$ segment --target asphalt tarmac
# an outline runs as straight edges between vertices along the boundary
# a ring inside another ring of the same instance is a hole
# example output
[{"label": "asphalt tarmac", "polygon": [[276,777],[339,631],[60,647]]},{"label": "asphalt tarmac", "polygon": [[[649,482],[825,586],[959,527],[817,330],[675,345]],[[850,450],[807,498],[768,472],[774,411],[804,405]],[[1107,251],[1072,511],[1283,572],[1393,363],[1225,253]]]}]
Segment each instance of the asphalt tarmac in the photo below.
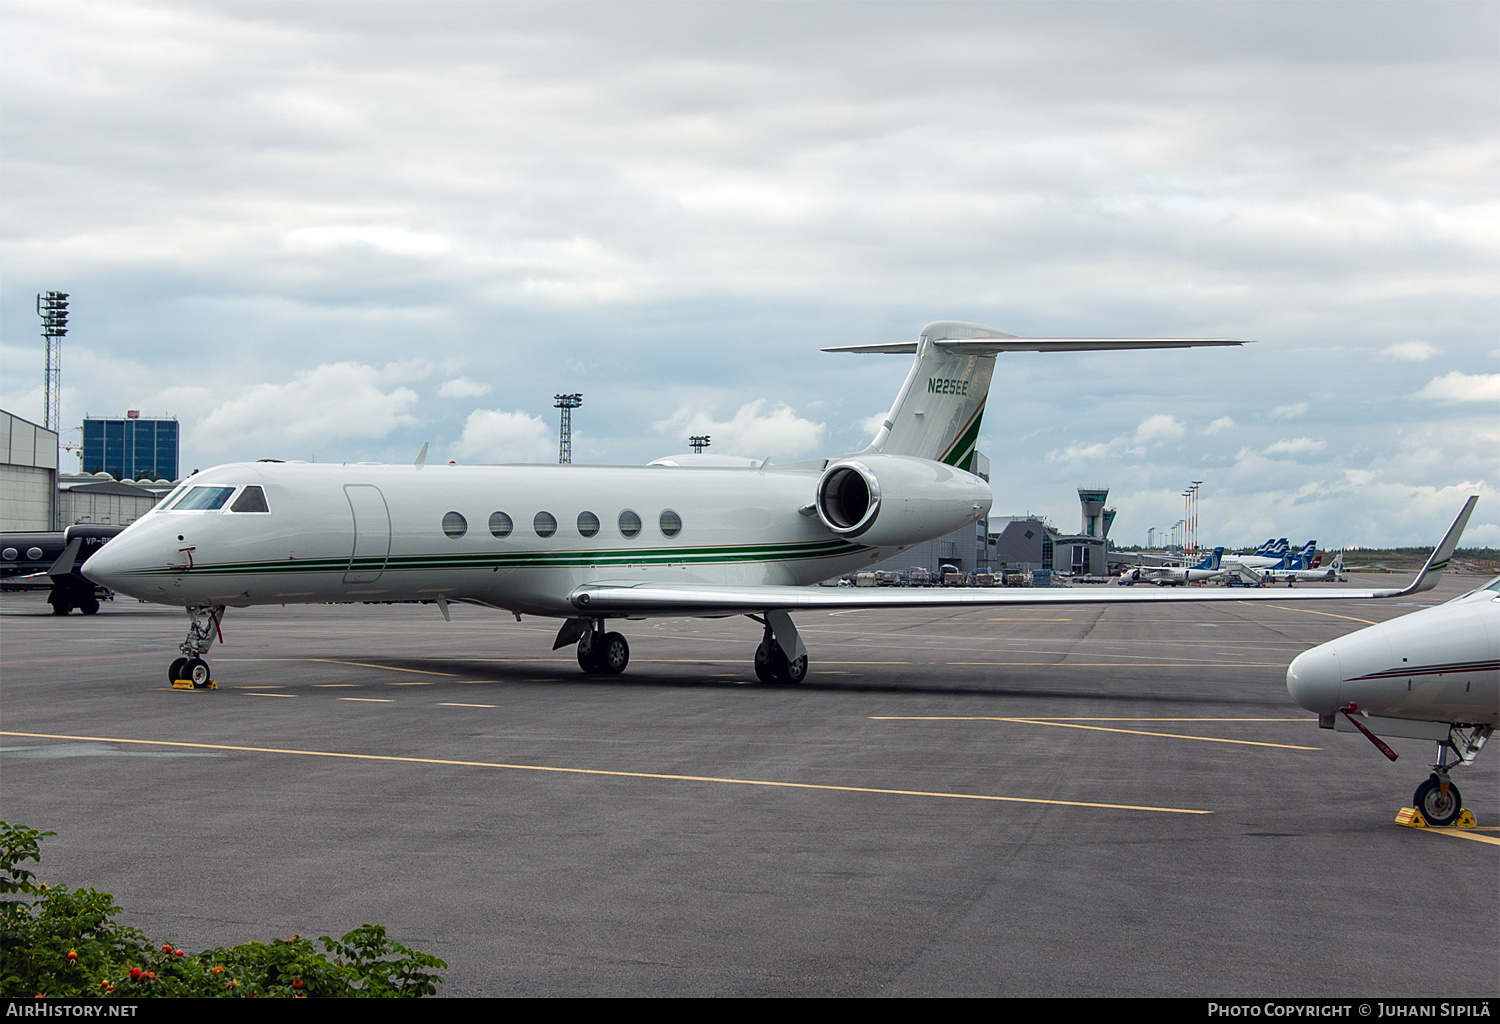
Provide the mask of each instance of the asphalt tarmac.
[{"label": "asphalt tarmac", "polygon": [[[95,616],[51,617],[39,594],[0,597],[0,817],[59,833],[45,843],[41,878],[114,892],[128,923],[190,949],[384,923],[396,940],[449,961],[444,995],[813,995],[1467,997],[1500,995],[1500,757],[1488,750],[1454,778],[1485,830],[1477,838],[1397,827],[1392,819],[1427,773],[1432,744],[1394,738],[1395,765],[1359,736],[1322,731],[1285,693],[1285,665],[1314,644],[1484,584],[1452,576],[1414,602],[982,609],[960,613],[862,612],[798,616],[812,668],[800,687],[758,685],[750,665],[760,627],[745,619],[625,622],[633,657],[624,677],[584,677],[569,650],[550,651],[557,623],[465,607],[356,605],[230,609],[210,658],[218,691],[171,691],[165,672],[186,627],[182,611],[116,599]],[[1356,577],[1352,585],[1399,585],[1393,577]]]}]

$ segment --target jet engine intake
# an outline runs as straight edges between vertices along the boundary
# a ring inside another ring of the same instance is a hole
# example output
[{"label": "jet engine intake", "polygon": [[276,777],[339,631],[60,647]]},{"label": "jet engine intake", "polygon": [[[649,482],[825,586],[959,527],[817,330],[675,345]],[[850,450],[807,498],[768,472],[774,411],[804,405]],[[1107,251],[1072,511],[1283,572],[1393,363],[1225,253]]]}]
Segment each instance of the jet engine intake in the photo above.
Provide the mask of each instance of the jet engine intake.
[{"label": "jet engine intake", "polygon": [[854,538],[866,532],[874,523],[879,513],[881,501],[879,483],[869,468],[857,462],[846,462],[829,467],[824,473],[818,486],[816,509],[821,521],[832,531],[845,537]]},{"label": "jet engine intake", "polygon": [[949,533],[986,515],[992,502],[991,490],[982,479],[947,465],[914,457],[870,453],[836,461],[825,469],[818,482],[814,507],[819,521],[834,534],[875,548],[905,547]]}]

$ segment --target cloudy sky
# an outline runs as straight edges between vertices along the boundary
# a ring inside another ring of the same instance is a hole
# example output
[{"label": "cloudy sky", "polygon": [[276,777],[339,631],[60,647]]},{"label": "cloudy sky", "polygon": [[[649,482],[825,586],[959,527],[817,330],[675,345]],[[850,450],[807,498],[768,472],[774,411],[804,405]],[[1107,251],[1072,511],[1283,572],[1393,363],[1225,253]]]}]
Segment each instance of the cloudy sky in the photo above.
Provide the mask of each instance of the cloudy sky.
[{"label": "cloudy sky", "polygon": [[409,461],[428,440],[434,457],[470,463],[556,459],[555,392],[576,391],[575,462],[637,463],[684,449],[688,433],[713,434],[714,450],[787,460],[861,448],[906,372],[905,357],[819,353],[819,346],[907,339],[931,319],[968,319],[1024,335],[1217,335],[1256,340],[1244,350],[1001,356],[980,446],[991,456],[997,513],[1040,512],[1071,528],[1079,485],[1111,487],[1119,541],[1135,541],[1182,518],[1182,490],[1202,479],[1202,540],[1233,545],[1284,535],[1331,544],[1432,544],[1469,492],[1484,495],[1464,542],[1500,546],[1500,3],[937,4],[81,3],[4,1],[0,23],[0,406],[40,421],[43,354],[33,296],[49,288],[72,293],[72,328],[64,352],[63,422],[135,408],[182,419],[184,468],[252,458]]}]

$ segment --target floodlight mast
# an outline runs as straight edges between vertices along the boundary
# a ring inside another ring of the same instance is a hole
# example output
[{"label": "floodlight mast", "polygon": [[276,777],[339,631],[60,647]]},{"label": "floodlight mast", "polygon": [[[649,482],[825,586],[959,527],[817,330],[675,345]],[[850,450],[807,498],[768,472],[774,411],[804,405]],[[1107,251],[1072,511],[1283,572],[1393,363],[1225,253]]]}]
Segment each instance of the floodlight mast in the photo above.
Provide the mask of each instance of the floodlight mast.
[{"label": "floodlight mast", "polygon": [[46,365],[44,381],[44,427],[55,432],[60,432],[61,355],[62,339],[67,333],[69,294],[53,291],[36,295],[36,310],[42,321],[42,334],[46,348]]},{"label": "floodlight mast", "polygon": [[559,464],[571,464],[572,460],[571,435],[571,410],[582,405],[582,393],[554,395],[554,406],[560,409]]},{"label": "floodlight mast", "polygon": [[694,435],[689,437],[689,444],[697,454],[701,454],[704,449],[710,445],[711,439],[709,435]]}]

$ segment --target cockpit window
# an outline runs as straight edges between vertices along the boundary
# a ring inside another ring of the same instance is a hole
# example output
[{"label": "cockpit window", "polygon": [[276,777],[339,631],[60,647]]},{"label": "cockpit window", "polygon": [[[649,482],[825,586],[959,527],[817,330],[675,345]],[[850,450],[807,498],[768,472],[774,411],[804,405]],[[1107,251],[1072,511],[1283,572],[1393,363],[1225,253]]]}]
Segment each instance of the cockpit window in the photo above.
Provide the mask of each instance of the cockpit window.
[{"label": "cockpit window", "polygon": [[238,513],[264,513],[269,512],[263,490],[260,486],[251,485],[246,487],[235,500],[231,506],[231,511]]},{"label": "cockpit window", "polygon": [[187,485],[179,485],[162,498],[152,511],[161,511],[170,507],[187,489]]},{"label": "cockpit window", "polygon": [[223,507],[235,490],[234,486],[220,487],[197,486],[192,488],[171,507],[175,511],[198,510],[216,510]]}]

